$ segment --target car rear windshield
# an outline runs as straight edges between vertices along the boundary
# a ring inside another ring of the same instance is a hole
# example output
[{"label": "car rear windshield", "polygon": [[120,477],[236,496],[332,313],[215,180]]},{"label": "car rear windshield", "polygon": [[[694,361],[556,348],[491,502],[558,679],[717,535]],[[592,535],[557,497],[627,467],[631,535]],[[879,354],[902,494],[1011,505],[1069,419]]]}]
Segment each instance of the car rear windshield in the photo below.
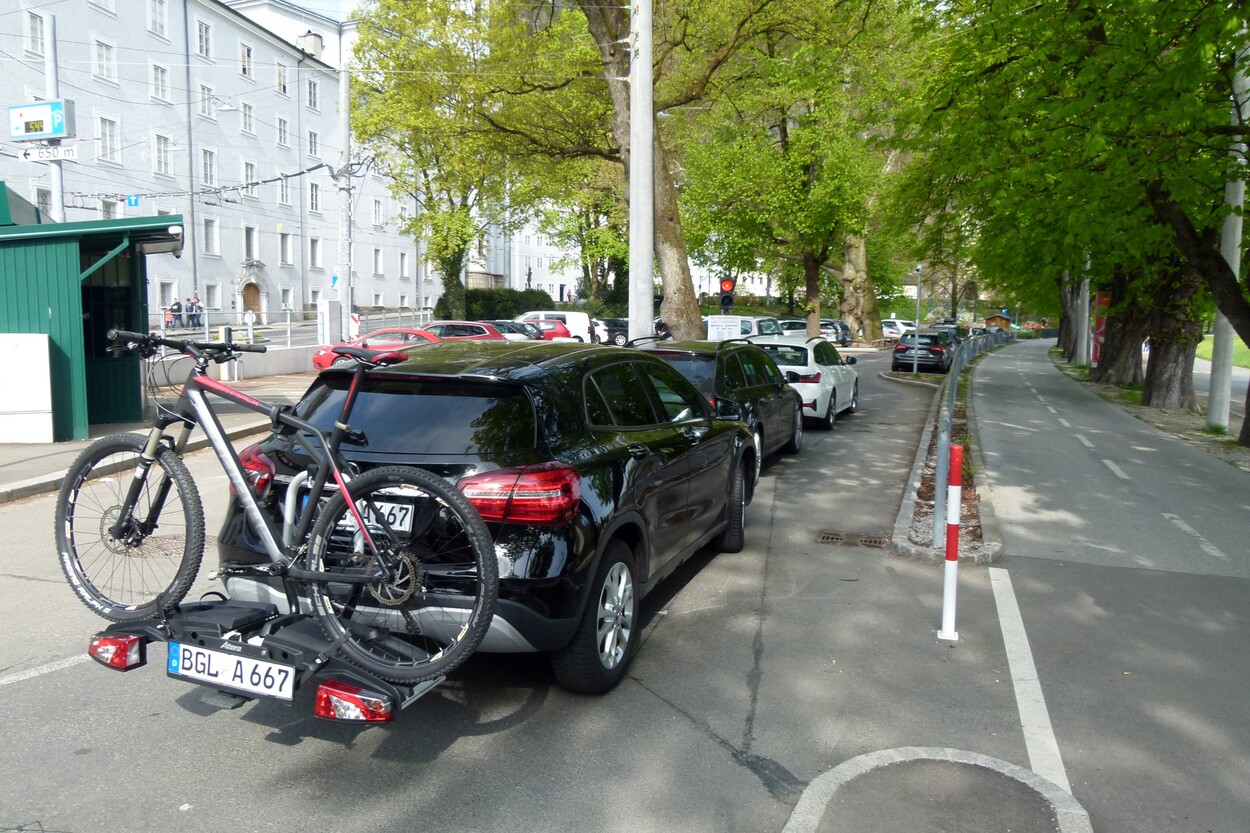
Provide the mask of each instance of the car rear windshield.
[{"label": "car rear windshield", "polygon": [[[944,342],[940,335],[932,334],[922,334],[919,335],[919,342],[921,346],[934,345],[940,345]],[[905,344],[914,344],[917,336],[913,333],[907,333],[900,338],[900,343]]]},{"label": "car rear windshield", "polygon": [[675,368],[680,374],[694,385],[702,394],[710,399],[715,396],[715,373],[716,363],[714,357],[675,352],[661,351],[654,351],[656,355]]},{"label": "car rear windshield", "polygon": [[[508,384],[467,382],[460,379],[425,379],[377,376],[365,380],[349,419],[354,436],[362,436],[368,452],[491,455],[536,448],[536,422],[531,401],[522,387]],[[297,406],[296,414],[328,434],[338,417],[351,380],[350,374],[323,375]]]},{"label": "car rear windshield", "polygon": [[808,351],[805,347],[785,345],[759,344],[760,348],[766,352],[778,366],[797,366],[806,367],[808,363]]}]

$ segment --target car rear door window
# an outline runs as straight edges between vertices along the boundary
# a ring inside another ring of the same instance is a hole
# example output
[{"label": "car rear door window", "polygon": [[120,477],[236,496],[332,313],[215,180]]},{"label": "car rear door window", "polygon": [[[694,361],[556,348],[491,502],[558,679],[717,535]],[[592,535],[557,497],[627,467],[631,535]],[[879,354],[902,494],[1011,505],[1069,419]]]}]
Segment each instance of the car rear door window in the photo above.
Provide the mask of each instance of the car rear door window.
[{"label": "car rear door window", "polygon": [[673,423],[682,422],[702,418],[704,414],[702,397],[679,373],[667,366],[647,363],[639,368],[650,382],[658,397],[667,421]]},{"label": "car rear door window", "polygon": [[[656,424],[658,420],[651,404],[652,400],[645,384],[637,375],[632,363],[620,363],[598,370],[590,377],[589,384],[596,387],[611,418],[610,422],[599,422],[599,424],[613,424],[620,427],[637,427]],[[588,394],[588,406],[594,398]]]}]

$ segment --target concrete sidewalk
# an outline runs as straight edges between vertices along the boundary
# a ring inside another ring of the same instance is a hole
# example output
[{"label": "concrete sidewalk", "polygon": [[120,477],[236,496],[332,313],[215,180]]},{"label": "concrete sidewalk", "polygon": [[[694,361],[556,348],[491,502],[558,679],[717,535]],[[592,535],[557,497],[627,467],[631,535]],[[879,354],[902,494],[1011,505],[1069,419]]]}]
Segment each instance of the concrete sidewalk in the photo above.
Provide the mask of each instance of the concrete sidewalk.
[{"label": "concrete sidewalk", "polygon": [[[96,439],[112,434],[129,432],[146,433],[149,423],[92,424],[89,439],[46,444],[0,443],[0,503],[57,490],[65,473],[80,453]],[[315,372],[243,380],[231,385],[265,402],[294,404],[316,376]],[[213,404],[228,435],[233,440],[266,433],[270,424],[268,419],[220,399],[215,399]],[[206,447],[207,442],[202,432],[197,431],[192,434],[190,450]]]}]

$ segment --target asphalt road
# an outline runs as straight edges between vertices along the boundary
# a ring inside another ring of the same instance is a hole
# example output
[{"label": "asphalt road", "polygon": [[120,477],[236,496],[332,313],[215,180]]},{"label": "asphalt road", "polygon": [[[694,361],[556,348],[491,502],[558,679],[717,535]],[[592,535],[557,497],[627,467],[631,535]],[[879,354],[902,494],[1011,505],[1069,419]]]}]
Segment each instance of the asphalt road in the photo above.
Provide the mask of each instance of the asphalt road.
[{"label": "asphalt road", "polygon": [[1250,621],[1245,600],[1250,589],[1250,476],[1129,416],[1054,370],[1046,354],[1048,342],[1022,342],[987,358],[978,368],[974,392],[989,491],[1001,528],[1005,555],[997,565],[1011,574],[1058,745],[1075,796],[1089,810],[1095,830],[1111,833],[1167,830],[1232,832],[1250,830],[1250,727],[1245,719],[1246,693],[1250,688]]}]

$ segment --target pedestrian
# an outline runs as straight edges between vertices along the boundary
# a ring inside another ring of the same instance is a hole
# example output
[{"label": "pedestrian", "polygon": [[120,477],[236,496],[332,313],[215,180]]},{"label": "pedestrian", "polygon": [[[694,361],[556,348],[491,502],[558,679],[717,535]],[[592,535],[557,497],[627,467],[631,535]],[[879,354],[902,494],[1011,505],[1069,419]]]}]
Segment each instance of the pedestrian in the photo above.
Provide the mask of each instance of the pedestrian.
[{"label": "pedestrian", "polygon": [[180,329],[183,325],[183,306],[175,297],[169,307],[169,311],[172,321],[172,326]]},{"label": "pedestrian", "polygon": [[203,305],[199,298],[198,293],[193,295],[192,301],[193,301],[195,308],[195,326],[198,328],[203,326],[203,316],[204,310]]},{"label": "pedestrian", "polygon": [[200,325],[200,307],[197,296],[186,300],[184,311],[187,317],[187,325],[191,328],[198,328]]}]

